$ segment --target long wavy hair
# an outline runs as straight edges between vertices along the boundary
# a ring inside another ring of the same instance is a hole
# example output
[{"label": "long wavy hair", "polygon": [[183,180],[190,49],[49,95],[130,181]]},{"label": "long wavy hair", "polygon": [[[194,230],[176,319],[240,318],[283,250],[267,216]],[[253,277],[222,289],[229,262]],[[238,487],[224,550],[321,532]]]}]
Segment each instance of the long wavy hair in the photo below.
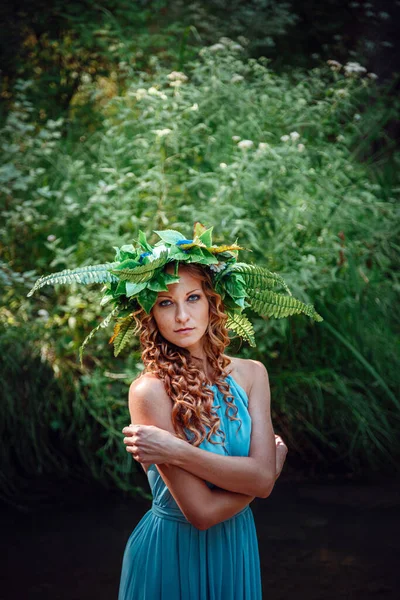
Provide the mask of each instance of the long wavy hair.
[{"label": "long wavy hair", "polygon": [[[205,373],[198,366],[188,350],[166,340],[160,333],[152,313],[148,314],[141,308],[133,313],[136,324],[136,332],[139,336],[142,353],[142,359],[145,368],[141,376],[147,373],[154,374],[163,381],[166,392],[173,402],[172,421],[176,436],[196,446],[200,445],[205,438],[212,444],[225,444],[225,434],[220,428],[220,420],[213,406],[214,393],[210,388]],[[180,269],[184,268],[190,275],[199,279],[209,303],[209,323],[203,339],[205,353],[214,373],[214,383],[222,394],[227,407],[225,413],[230,420],[240,421],[239,430],[242,423],[236,416],[238,410],[228,384],[225,380],[228,374],[226,370],[231,361],[223,352],[229,344],[229,336],[225,324],[227,319],[221,297],[213,288],[211,274],[199,264],[180,264]],[[220,435],[224,440],[218,443],[211,439],[214,434]],[[233,415],[228,414],[229,409],[234,411]]]}]

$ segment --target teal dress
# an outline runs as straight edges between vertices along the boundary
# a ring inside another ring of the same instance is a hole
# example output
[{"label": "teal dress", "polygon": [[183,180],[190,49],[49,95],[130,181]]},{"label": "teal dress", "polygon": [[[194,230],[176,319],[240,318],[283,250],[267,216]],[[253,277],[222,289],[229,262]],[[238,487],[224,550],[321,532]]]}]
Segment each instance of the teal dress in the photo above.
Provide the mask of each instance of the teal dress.
[{"label": "teal dress", "polygon": [[[199,530],[187,521],[160,475],[155,465],[150,465],[147,474],[153,498],[152,507],[142,518],[128,539],[123,558],[118,600],[262,600],[259,550],[253,514],[249,505],[232,517],[205,530]],[[214,406],[221,420],[220,428],[226,433],[225,443],[214,445],[204,439],[199,447],[208,451],[231,456],[249,456],[252,424],[248,408],[248,398],[244,390],[229,374],[227,379],[238,409],[237,416],[243,422],[237,433],[241,421],[232,421],[224,414],[227,406],[221,393],[215,385],[211,386],[214,391]],[[223,437],[215,436],[213,441],[222,441]],[[211,482],[206,483],[211,488],[215,487]]]}]

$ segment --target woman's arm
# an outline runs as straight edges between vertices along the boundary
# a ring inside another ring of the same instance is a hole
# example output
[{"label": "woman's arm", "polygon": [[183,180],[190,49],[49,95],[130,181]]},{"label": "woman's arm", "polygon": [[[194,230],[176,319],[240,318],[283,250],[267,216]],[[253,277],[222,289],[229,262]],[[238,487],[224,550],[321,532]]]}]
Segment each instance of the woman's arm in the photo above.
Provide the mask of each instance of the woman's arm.
[{"label": "woman's arm", "polygon": [[[202,479],[177,466],[163,463],[155,465],[167,486],[182,512],[190,523],[199,529],[206,529],[235,515],[253,500],[251,496],[218,489],[210,489]],[[131,386],[129,394],[129,408],[132,421],[146,425],[152,425],[168,431],[174,433],[171,417],[171,404],[161,382],[154,379],[150,380],[143,378],[139,381],[135,381]]]},{"label": "woman's arm", "polygon": [[276,477],[276,448],[274,431],[272,426],[270,406],[270,391],[268,374],[264,365],[258,361],[249,360],[249,366],[252,370],[252,385],[249,395],[249,410],[252,420],[251,449],[248,457],[237,457],[219,455],[196,447],[183,440],[176,438],[175,451],[168,461],[172,465],[178,466],[201,478],[210,482],[225,490],[263,498],[268,497],[273,489]]}]

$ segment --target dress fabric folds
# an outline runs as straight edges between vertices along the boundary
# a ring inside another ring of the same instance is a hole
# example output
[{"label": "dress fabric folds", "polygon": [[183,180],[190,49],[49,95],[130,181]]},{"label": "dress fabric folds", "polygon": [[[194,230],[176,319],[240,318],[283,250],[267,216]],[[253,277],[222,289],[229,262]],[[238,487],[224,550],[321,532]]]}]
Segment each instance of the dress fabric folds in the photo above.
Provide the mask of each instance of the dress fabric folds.
[{"label": "dress fabric folds", "polygon": [[[199,530],[187,521],[160,475],[155,465],[150,465],[147,474],[153,498],[152,507],[141,519],[128,539],[123,557],[118,600],[261,600],[262,594],[258,540],[252,511],[249,505],[234,516],[205,530]],[[227,407],[222,394],[215,385],[211,386],[214,391],[214,407],[222,421],[220,427],[226,435],[224,444],[212,444],[204,439],[199,448],[224,455],[249,456],[252,424],[248,408],[248,398],[244,390],[229,374],[226,378],[238,409],[236,416],[243,422],[239,430],[240,421],[231,421],[225,413]],[[214,441],[224,441],[221,436],[213,436]],[[215,487],[211,482],[206,483],[211,488]],[[229,408],[229,415],[234,415],[233,411]]]}]

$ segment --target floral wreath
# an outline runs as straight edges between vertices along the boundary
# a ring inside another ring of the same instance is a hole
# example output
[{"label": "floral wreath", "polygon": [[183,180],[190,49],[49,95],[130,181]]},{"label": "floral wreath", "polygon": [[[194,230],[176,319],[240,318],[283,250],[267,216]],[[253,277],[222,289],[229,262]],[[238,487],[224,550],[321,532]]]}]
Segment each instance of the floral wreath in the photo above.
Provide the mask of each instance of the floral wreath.
[{"label": "floral wreath", "polygon": [[[186,239],[183,234],[175,230],[154,231],[161,239],[153,246],[147,241],[146,234],[141,230],[135,244],[124,245],[116,250],[115,262],[64,270],[60,272],[40,277],[29,293],[28,297],[45,285],[66,284],[75,282],[83,284],[104,283],[101,307],[111,302],[114,306],[106,318],[88,334],[79,349],[80,360],[82,365],[83,349],[98,329],[108,326],[113,318],[117,319],[113,335],[109,341],[114,344],[114,355],[117,356],[133,337],[136,325],[133,313],[141,306],[148,315],[154,305],[160,291],[168,291],[168,285],[179,281],[178,270],[180,262],[205,265],[211,274],[214,290],[221,296],[227,316],[226,328],[234,332],[252,346],[256,345],[253,325],[243,311],[248,307],[261,316],[284,318],[290,315],[303,313],[317,321],[324,321],[311,304],[306,304],[293,297],[287,285],[281,276],[263,267],[237,261],[238,251],[245,249],[236,244],[215,246],[212,242],[212,227],[207,228],[197,221],[194,225],[193,239]],[[174,274],[165,272],[165,265],[174,261]],[[288,295],[272,291],[276,285],[282,286]]]}]

